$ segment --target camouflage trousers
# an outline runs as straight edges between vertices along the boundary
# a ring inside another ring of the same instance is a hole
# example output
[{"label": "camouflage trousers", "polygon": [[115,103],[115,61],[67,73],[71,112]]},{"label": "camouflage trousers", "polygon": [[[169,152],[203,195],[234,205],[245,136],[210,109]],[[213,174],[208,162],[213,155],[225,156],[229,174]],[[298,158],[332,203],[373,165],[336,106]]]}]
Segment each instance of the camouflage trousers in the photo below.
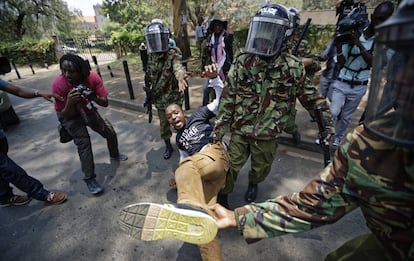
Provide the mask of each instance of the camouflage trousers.
[{"label": "camouflage trousers", "polygon": [[352,239],[347,242],[333,252],[327,255],[324,261],[363,261],[367,260],[386,261],[397,260],[390,257],[386,251],[378,241],[373,234],[365,234]]},{"label": "camouflage trousers", "polygon": [[228,194],[232,192],[234,188],[234,184],[240,171],[247,161],[250,156],[251,158],[251,168],[248,175],[249,182],[257,184],[265,180],[271,169],[272,164],[276,155],[277,146],[278,144],[276,139],[270,140],[260,140],[249,138],[247,138],[237,134],[232,134],[229,144],[228,151],[231,164],[226,179],[226,187],[219,193]]},{"label": "camouflage trousers", "polygon": [[[218,192],[224,187],[225,183],[226,174],[229,168],[229,160],[228,155],[222,143],[216,143],[214,144],[208,144],[199,152],[180,161],[179,166],[175,172],[175,179],[177,187],[177,203],[185,203],[202,208],[211,214],[206,205],[212,205],[216,203]],[[204,261],[219,261],[223,259],[218,241],[216,237],[213,241],[207,244],[199,245],[201,255]]]},{"label": "camouflage trousers", "polygon": [[160,135],[163,140],[168,140],[171,138],[172,134],[171,128],[166,117],[165,113],[165,109],[157,109],[157,111],[160,123]]},{"label": "camouflage trousers", "polygon": [[295,122],[296,118],[296,114],[297,110],[296,109],[292,109],[289,114],[289,118],[286,124],[284,131],[289,134],[293,134],[298,131],[298,127]]}]

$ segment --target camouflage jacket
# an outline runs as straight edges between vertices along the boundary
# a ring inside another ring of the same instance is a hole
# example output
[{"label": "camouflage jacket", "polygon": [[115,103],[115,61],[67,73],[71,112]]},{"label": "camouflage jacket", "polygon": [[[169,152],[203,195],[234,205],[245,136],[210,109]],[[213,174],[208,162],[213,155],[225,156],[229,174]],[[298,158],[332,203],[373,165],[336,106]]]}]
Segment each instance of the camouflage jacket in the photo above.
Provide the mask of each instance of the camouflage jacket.
[{"label": "camouflage jacket", "polygon": [[254,203],[234,210],[239,229],[248,242],[252,242],[258,239],[278,236],[288,233],[294,233],[304,231],[335,222],[356,208],[360,207],[369,228],[394,260],[414,260],[414,150],[400,147],[385,142],[367,132],[362,125],[345,135],[346,139],[336,152],[332,164],[328,165],[321,173],[309,182],[301,192],[278,197],[258,204]]},{"label": "camouflage jacket", "polygon": [[148,69],[146,73],[148,73],[151,85],[151,92],[152,102],[156,107],[158,109],[162,110],[172,103],[176,103],[180,105],[183,103],[183,95],[178,88],[178,81],[184,79],[186,71],[181,62],[182,57],[181,52],[177,47],[170,47],[169,51],[164,53],[154,53],[149,55],[148,60]]},{"label": "camouflage jacket", "polygon": [[242,54],[237,57],[230,70],[221,97],[218,112],[216,117],[214,133],[215,140],[221,140],[230,126],[231,132],[247,137],[263,140],[275,139],[284,129],[289,118],[290,111],[295,109],[296,97],[307,110],[314,118],[314,110],[316,106],[321,106],[327,128],[330,134],[334,132],[331,122],[332,118],[326,100],[320,95],[318,91],[306,78],[303,64],[297,57],[284,53],[282,55],[268,62],[254,55]]},{"label": "camouflage jacket", "polygon": [[[309,58],[313,61],[312,62],[311,64],[305,67],[307,77],[309,77],[312,81],[317,71],[318,73],[321,69],[320,61],[317,55],[312,54],[309,46],[309,42],[306,40],[302,40],[299,46],[297,55],[296,56],[305,58]],[[286,51],[292,54],[293,51],[297,44],[297,39],[290,38],[288,42],[287,40],[286,47]]]}]

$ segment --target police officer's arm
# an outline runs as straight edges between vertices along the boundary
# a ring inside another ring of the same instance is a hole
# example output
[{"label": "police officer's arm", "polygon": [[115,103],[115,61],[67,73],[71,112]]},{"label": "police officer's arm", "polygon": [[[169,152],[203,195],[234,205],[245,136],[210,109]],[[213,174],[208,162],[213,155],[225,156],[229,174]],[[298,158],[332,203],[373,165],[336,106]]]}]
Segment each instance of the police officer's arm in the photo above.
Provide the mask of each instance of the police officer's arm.
[{"label": "police officer's arm", "polygon": [[233,122],[234,111],[235,107],[236,93],[236,84],[237,84],[234,80],[235,76],[233,74],[237,72],[237,68],[233,68],[238,64],[232,64],[232,69],[230,69],[228,76],[224,84],[224,88],[223,88],[219,103],[218,111],[216,117],[213,133],[213,137],[214,141],[222,140],[222,139]]},{"label": "police officer's arm", "polygon": [[324,225],[331,224],[339,220],[346,214],[358,207],[357,203],[355,202],[343,192],[343,188],[348,171],[348,160],[341,147],[341,151],[337,150],[333,163],[329,165],[317,175],[299,192],[294,193],[273,198],[260,203],[253,203],[237,208],[233,211],[230,211],[217,204],[209,207],[212,211],[216,220],[219,229],[231,227],[237,227],[249,244],[263,238],[268,238],[282,235],[310,230]]},{"label": "police officer's arm", "polygon": [[298,90],[297,97],[301,104],[308,112],[313,119],[317,118],[315,110],[318,106],[321,109],[325,127],[328,133],[327,140],[331,139],[331,136],[335,131],[334,127],[332,123],[332,117],[327,100],[321,95],[318,90],[311,82],[309,78],[305,77],[300,80],[300,84],[298,84]]},{"label": "police officer's arm", "polygon": [[178,83],[178,87],[181,92],[183,92],[188,86],[187,79],[190,77],[191,73],[187,73],[185,68],[182,64],[181,58],[182,58],[181,54],[180,54],[176,52],[174,54],[172,64],[173,62],[173,69],[176,80],[177,78]]},{"label": "police officer's arm", "polygon": [[62,100],[64,99],[60,96],[56,94],[49,93],[42,91],[34,89],[24,88],[26,87],[20,87],[16,85],[6,82],[5,86],[2,88],[5,92],[24,98],[33,98],[42,97],[47,100],[51,102],[53,102],[52,98],[59,99],[57,100]]}]

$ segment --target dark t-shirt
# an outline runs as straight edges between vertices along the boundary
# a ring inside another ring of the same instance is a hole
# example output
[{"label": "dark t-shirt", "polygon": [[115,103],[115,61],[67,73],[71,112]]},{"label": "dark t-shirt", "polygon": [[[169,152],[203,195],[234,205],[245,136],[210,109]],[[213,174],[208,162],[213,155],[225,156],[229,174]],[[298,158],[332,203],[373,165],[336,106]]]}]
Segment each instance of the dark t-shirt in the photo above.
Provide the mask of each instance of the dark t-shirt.
[{"label": "dark t-shirt", "polygon": [[176,143],[179,149],[184,151],[190,155],[190,156],[198,152],[207,144],[212,142],[211,134],[213,127],[209,120],[216,115],[208,109],[207,106],[203,106],[196,111],[187,119],[185,127],[178,131],[176,137]]}]

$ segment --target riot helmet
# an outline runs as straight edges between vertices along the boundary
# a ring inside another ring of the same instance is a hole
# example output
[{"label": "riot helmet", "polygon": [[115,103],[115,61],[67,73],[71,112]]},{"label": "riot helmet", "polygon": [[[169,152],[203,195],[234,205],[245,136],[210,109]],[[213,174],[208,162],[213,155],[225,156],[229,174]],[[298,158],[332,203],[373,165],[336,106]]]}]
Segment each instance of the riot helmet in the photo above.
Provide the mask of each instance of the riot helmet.
[{"label": "riot helmet", "polygon": [[170,33],[169,29],[160,22],[156,21],[151,23],[146,27],[145,34],[145,36],[147,44],[147,48],[149,53],[156,53],[167,52],[169,49],[169,37]]},{"label": "riot helmet", "polygon": [[289,27],[289,17],[287,9],[283,5],[275,4],[268,4],[259,9],[255,15],[251,20],[247,39],[246,43],[245,52],[258,55],[260,56],[271,57],[279,55],[285,40],[286,35],[286,31]]},{"label": "riot helmet", "polygon": [[292,7],[290,7],[289,9],[288,7],[289,21],[289,28],[286,32],[286,36],[287,38],[291,37],[299,26],[300,24],[300,17],[299,12],[296,8]]},{"label": "riot helmet", "polygon": [[368,100],[364,123],[364,127],[369,131],[387,141],[400,146],[410,147],[414,147],[414,50],[412,47],[414,44],[414,0],[405,0],[401,2],[396,14],[377,27],[376,26],[375,51],[374,62],[371,77],[372,80]]}]

